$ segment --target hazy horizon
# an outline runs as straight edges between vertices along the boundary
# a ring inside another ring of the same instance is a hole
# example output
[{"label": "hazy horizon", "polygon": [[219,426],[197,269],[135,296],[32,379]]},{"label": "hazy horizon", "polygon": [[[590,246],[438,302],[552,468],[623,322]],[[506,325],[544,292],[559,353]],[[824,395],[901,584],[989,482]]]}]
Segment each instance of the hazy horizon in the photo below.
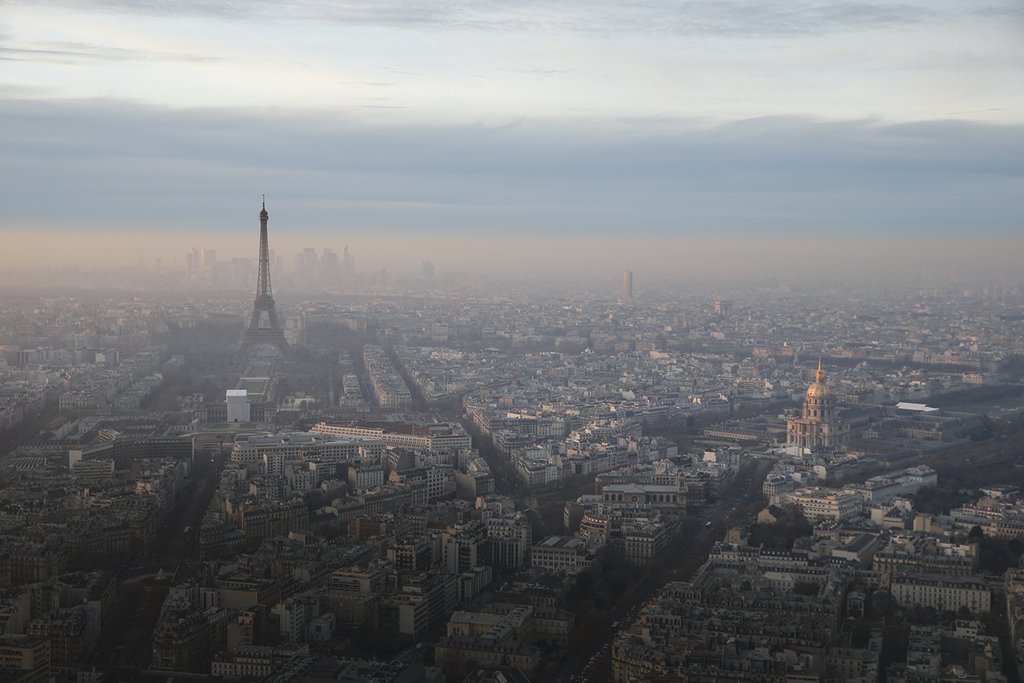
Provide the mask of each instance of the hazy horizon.
[{"label": "hazy horizon", "polygon": [[[423,261],[429,261],[439,273],[554,276],[616,277],[624,269],[641,276],[687,279],[696,277],[722,281],[744,281],[766,276],[785,276],[797,282],[809,278],[870,280],[876,277],[1024,281],[1019,265],[1024,254],[1024,238],[1004,236],[974,237],[857,238],[803,233],[785,237],[746,235],[691,237],[632,235],[571,236],[526,234],[517,236],[427,235],[405,234],[376,239],[355,234],[349,239],[332,234],[276,235],[272,215],[269,234],[272,252],[283,258],[284,272],[292,274],[295,254],[305,248],[315,248],[319,257],[325,247],[340,255],[347,245],[356,261],[357,272],[372,273],[384,267],[392,275],[419,274]],[[137,234],[122,232],[79,234],[67,232],[38,235],[15,233],[0,258],[0,266],[12,270],[74,265],[87,270],[99,267],[136,267],[141,257],[146,268],[152,269],[159,258],[162,270],[185,272],[185,257],[189,248],[214,249],[219,263],[236,257],[255,260],[258,249],[258,226],[244,234],[176,233],[165,235]]]},{"label": "hazy horizon", "polygon": [[725,270],[894,272],[921,268],[1011,273],[1024,256],[1024,89],[1024,9],[1010,0],[864,3],[768,2],[528,3],[523,6],[337,2],[167,3],[142,0],[36,3],[14,0],[0,19],[0,116],[5,245],[0,264],[134,262],[140,257],[182,265],[187,248],[215,247],[224,256],[254,257],[260,194],[267,194],[272,248],[286,256],[300,247],[352,248],[360,268],[416,269],[422,259],[446,270],[543,272]]}]

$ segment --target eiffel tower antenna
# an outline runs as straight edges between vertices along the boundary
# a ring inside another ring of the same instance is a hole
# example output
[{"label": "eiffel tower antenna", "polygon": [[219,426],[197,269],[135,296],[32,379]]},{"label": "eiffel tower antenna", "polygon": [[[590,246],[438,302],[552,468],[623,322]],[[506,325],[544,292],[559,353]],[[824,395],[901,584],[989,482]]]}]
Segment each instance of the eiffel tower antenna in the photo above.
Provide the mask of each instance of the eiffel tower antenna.
[{"label": "eiffel tower antenna", "polygon": [[282,355],[288,354],[288,346],[277,314],[272,292],[270,273],[268,234],[267,227],[269,216],[265,206],[265,194],[259,215],[260,227],[259,265],[256,293],[251,319],[240,348],[240,354],[248,355],[255,346],[275,346]]}]

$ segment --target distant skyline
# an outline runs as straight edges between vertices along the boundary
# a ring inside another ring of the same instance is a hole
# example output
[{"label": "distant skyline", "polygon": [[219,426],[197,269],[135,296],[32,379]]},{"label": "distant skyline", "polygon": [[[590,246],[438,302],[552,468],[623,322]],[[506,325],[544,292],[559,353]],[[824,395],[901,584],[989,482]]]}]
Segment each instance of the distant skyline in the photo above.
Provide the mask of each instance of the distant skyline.
[{"label": "distant skyline", "polygon": [[[267,193],[272,245],[352,247],[371,259],[407,245],[479,243],[485,251],[515,240],[560,240],[589,249],[640,233],[643,244],[677,244],[719,237],[737,250],[793,238],[863,240],[865,259],[889,240],[922,240],[976,266],[1024,259],[1024,8],[1015,0],[989,2],[569,1],[508,3],[251,1],[225,2],[134,0],[33,3],[14,0],[0,14],[0,184],[6,245],[0,263],[43,262],[66,250],[87,260],[88,248],[133,263],[132,242],[162,246],[164,261],[183,260],[187,235],[204,236],[227,254],[246,255],[261,194]],[[444,255],[427,250],[414,256],[448,268]],[[955,246],[972,237],[984,241],[968,254]],[[642,258],[612,267],[643,272]]]}]

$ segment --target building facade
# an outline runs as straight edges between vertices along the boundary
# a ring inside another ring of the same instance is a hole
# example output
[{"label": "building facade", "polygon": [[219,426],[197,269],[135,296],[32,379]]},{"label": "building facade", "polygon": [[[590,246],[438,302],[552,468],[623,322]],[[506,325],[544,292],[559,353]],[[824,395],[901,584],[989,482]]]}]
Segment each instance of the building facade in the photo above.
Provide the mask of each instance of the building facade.
[{"label": "building facade", "polygon": [[811,450],[836,448],[846,442],[848,433],[837,419],[835,400],[825,381],[824,372],[819,361],[814,382],[807,389],[800,417],[792,417],[787,420],[787,446]]}]

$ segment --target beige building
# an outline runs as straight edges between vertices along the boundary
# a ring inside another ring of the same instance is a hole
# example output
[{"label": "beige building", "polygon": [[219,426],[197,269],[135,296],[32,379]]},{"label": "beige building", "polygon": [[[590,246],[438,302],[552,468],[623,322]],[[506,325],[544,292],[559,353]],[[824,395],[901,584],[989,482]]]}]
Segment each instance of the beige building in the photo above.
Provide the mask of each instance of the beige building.
[{"label": "beige building", "polygon": [[815,379],[807,389],[801,416],[787,419],[787,445],[811,450],[836,448],[848,441],[848,432],[837,418],[834,398],[825,381],[824,372],[819,361]]},{"label": "beige building", "polygon": [[794,504],[799,506],[807,520],[813,523],[827,519],[840,520],[849,519],[861,513],[864,499],[860,493],[845,489],[832,489],[817,487],[812,487],[797,490],[780,496],[780,501],[785,504]]},{"label": "beige building", "polygon": [[601,491],[602,499],[606,507],[626,507],[649,506],[654,509],[667,512],[677,512],[685,509],[686,503],[686,498],[677,485],[642,484],[635,483],[609,484],[602,487]]},{"label": "beige building", "polygon": [[924,607],[931,607],[939,611],[956,611],[965,606],[974,614],[987,613],[991,611],[991,592],[988,586],[981,578],[913,574],[894,577],[891,582],[890,591],[900,606],[914,605]]},{"label": "beige building", "polygon": [[393,430],[387,431],[381,428],[370,428],[330,424],[323,421],[313,426],[312,433],[344,437],[355,437],[367,439],[379,439],[389,447],[423,450],[439,453],[445,453],[460,450],[469,450],[472,446],[471,437],[459,423],[444,423],[419,426],[420,425],[395,424]]},{"label": "beige building", "polygon": [[459,680],[475,667],[490,668],[511,668],[531,676],[539,666],[541,658],[540,648],[514,640],[497,640],[467,636],[449,636],[441,640],[435,647],[434,651],[436,663],[447,671],[455,674],[455,679]]},{"label": "beige building", "polygon": [[[29,683],[48,683],[50,679],[50,659],[49,640],[44,637],[8,634],[0,636],[0,679]],[[9,675],[9,679],[4,676]]]},{"label": "beige building", "polygon": [[308,525],[308,509],[302,498],[296,498],[289,501],[278,501],[244,502],[235,513],[235,526],[242,531],[247,539],[258,539],[273,536],[287,536],[288,532],[304,530]]},{"label": "beige building", "polygon": [[631,563],[638,566],[645,566],[649,564],[666,549],[671,538],[670,530],[662,519],[644,519],[642,520],[631,520],[624,523],[622,529],[625,557]]}]

